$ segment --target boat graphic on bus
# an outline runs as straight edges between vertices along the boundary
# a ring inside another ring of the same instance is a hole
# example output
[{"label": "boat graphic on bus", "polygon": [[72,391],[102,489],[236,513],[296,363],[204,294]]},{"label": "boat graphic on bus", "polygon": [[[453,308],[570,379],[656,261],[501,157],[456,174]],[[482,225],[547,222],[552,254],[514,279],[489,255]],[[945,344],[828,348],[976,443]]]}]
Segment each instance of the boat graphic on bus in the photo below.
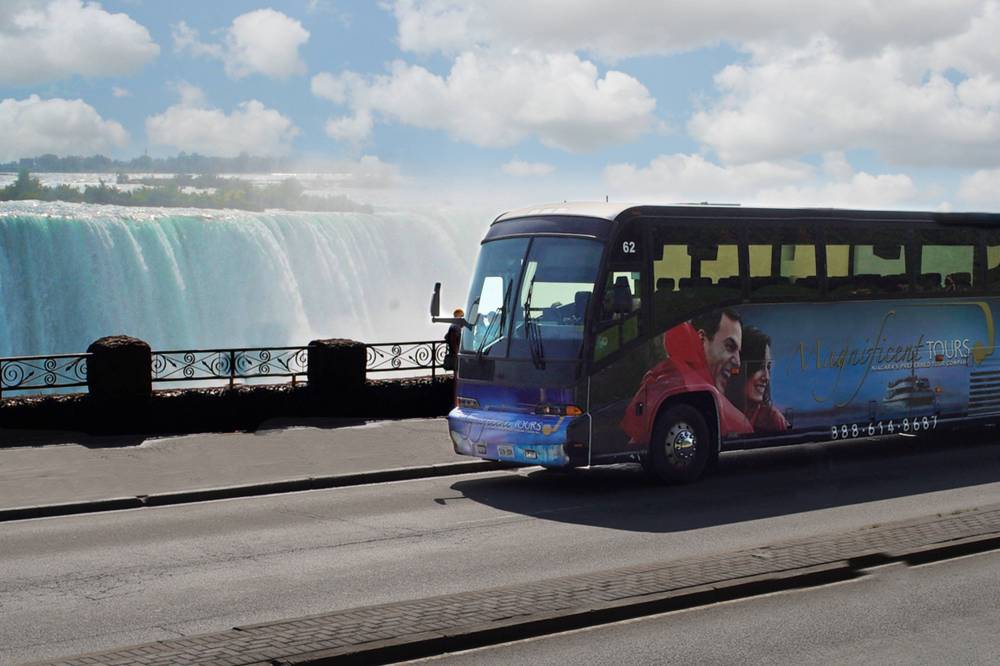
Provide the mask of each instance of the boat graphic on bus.
[{"label": "boat graphic on bus", "polygon": [[934,401],[935,395],[928,378],[912,375],[888,382],[884,402],[890,405],[900,405],[908,407],[931,405]]}]

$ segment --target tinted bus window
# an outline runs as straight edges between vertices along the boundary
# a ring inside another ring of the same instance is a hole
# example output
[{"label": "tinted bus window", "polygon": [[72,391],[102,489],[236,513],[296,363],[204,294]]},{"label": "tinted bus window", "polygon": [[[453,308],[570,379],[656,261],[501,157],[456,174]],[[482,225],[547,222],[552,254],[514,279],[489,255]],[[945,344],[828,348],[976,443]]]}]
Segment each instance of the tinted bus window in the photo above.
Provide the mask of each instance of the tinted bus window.
[{"label": "tinted bus window", "polygon": [[827,235],[826,250],[828,295],[837,299],[886,294],[897,294],[907,291],[909,286],[909,274],[907,262],[906,244],[898,231],[891,233],[866,233],[862,230],[828,230]]},{"label": "tinted bus window", "polygon": [[514,317],[509,358],[532,358],[527,324],[534,325],[537,336],[534,343],[547,359],[575,359],[579,357],[583,339],[584,324],[604,245],[595,241],[566,238],[535,238],[530,247],[518,296],[514,306]]},{"label": "tinted bus window", "polygon": [[986,269],[987,289],[992,292],[1000,292],[1000,232],[991,230],[986,233]]},{"label": "tinted bus window", "polygon": [[656,230],[652,266],[654,291],[653,302],[654,323],[658,332],[686,319],[693,313],[727,303],[738,302],[743,292],[739,268],[739,248],[734,230],[722,227],[704,228],[696,230],[664,228]]},{"label": "tinted bus window", "polygon": [[920,292],[932,294],[936,293],[945,294],[966,292],[978,288],[975,261],[975,239],[972,234],[958,230],[950,231],[927,230],[920,232],[920,256],[919,275],[917,285]]},{"label": "tinted bus window", "polygon": [[771,228],[757,227],[750,232],[749,244],[750,296],[756,300],[814,300],[819,293],[815,244],[815,240],[811,226],[777,225]]},{"label": "tinted bus window", "polygon": [[641,273],[637,271],[612,271],[607,274],[602,292],[602,301],[597,325],[599,332],[595,339],[595,350],[594,359],[598,360],[616,351],[629,342],[637,338],[641,332],[642,320]]},{"label": "tinted bus window", "polygon": [[463,331],[461,345],[462,351],[480,351],[500,356],[506,351],[500,343],[504,337],[515,297],[513,286],[519,277],[523,260],[528,246],[528,238],[515,238],[488,242],[482,246],[471,285],[469,300],[466,310],[466,318],[472,326]]}]

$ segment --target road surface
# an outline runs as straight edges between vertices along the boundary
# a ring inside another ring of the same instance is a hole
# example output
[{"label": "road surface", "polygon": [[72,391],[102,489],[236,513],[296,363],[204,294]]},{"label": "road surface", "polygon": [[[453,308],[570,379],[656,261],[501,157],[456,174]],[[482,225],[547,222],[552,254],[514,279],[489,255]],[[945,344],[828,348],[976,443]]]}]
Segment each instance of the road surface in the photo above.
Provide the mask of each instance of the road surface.
[{"label": "road surface", "polygon": [[471,590],[750,547],[1000,502],[1000,447],[954,439],[946,441],[861,441],[724,455],[718,474],[697,485],[667,488],[650,485],[636,466],[589,470],[566,475],[527,470],[439,478],[155,508],[0,523],[0,664],[50,658],[356,606]]}]

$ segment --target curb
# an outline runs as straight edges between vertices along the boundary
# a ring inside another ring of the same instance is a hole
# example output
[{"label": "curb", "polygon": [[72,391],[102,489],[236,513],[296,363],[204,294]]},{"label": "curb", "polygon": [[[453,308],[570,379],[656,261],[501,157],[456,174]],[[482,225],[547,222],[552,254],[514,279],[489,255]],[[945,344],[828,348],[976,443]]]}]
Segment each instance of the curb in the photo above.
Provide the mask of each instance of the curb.
[{"label": "curb", "polygon": [[516,467],[509,464],[489,461],[471,461],[422,466],[379,470],[346,474],[283,480],[279,481],[170,492],[67,503],[38,505],[0,509],[0,522],[149,507],[155,507],[198,502],[344,487],[398,481],[504,470]]},{"label": "curb", "polygon": [[587,608],[568,613],[538,613],[529,620],[517,619],[491,623],[456,634],[432,633],[389,639],[368,644],[364,649],[335,649],[280,658],[250,666],[324,666],[332,664],[388,664],[494,645],[664,613],[710,605],[716,603],[782,591],[801,589],[854,579],[861,575],[847,562],[840,561],[823,565],[693,587],[649,596],[639,601],[625,601]]},{"label": "curb", "polygon": [[424,658],[617,622],[779,592],[805,589],[864,577],[866,569],[897,562],[912,566],[1000,549],[1000,534],[993,533],[891,553],[876,553],[820,565],[741,578],[651,595],[641,599],[609,603],[566,613],[539,613],[528,619],[514,619],[486,624],[453,634],[429,633],[393,638],[367,644],[363,649],[351,648],[327,650],[274,659],[249,666],[325,666],[335,664],[386,664]]}]

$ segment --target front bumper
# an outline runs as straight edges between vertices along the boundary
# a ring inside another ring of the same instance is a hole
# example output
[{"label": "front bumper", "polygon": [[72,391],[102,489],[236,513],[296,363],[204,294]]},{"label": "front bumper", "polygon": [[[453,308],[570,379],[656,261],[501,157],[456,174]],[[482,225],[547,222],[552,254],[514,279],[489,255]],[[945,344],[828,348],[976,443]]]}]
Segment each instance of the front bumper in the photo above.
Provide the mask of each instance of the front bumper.
[{"label": "front bumper", "polygon": [[589,416],[550,416],[460,408],[454,408],[448,416],[449,431],[456,453],[491,460],[550,467],[567,467],[587,464],[589,433]]}]

